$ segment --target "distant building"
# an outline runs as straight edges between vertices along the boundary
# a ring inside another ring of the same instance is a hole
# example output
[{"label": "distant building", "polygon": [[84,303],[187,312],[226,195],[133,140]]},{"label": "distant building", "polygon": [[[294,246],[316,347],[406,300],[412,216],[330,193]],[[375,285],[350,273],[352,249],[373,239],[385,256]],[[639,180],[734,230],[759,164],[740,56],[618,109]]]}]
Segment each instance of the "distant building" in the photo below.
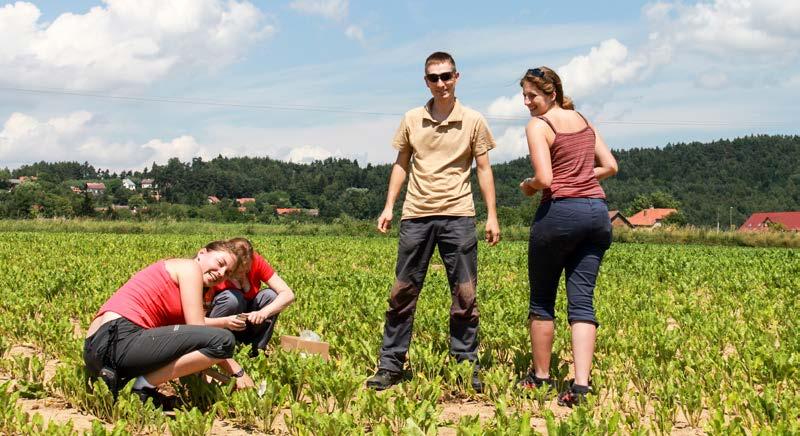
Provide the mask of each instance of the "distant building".
[{"label": "distant building", "polygon": [[630,222],[619,210],[613,210],[608,212],[609,217],[612,227],[617,227],[632,228],[634,227]]},{"label": "distant building", "polygon": [[294,214],[299,214],[302,212],[301,209],[297,208],[276,208],[275,211],[277,215],[282,216]]},{"label": "distant building", "polygon": [[761,212],[752,214],[738,230],[741,231],[764,231],[769,229],[771,224],[779,225],[787,230],[794,231],[800,231],[800,211],[792,212]]},{"label": "distant building", "polygon": [[628,218],[629,223],[636,228],[653,228],[661,226],[661,222],[670,215],[679,212],[675,209],[669,208],[649,208],[638,212],[632,216]]},{"label": "distant building", "polygon": [[241,206],[245,204],[251,203],[255,203],[255,198],[237,198],[236,200],[237,204],[238,204]]},{"label": "distant building", "polygon": [[122,186],[126,189],[130,190],[134,190],[136,189],[136,185],[131,179],[127,178],[126,178],[122,180]]},{"label": "distant building", "polygon": [[314,208],[314,209],[289,208],[288,208],[276,208],[275,211],[277,215],[282,216],[290,215],[295,214],[304,214],[310,216],[319,216],[319,209]]},{"label": "distant building", "polygon": [[86,189],[85,187],[86,192],[95,195],[101,195],[105,192],[106,188],[104,184],[105,183],[93,183],[89,182],[91,183],[86,183]]},{"label": "distant building", "polygon": [[17,186],[27,182],[36,181],[38,180],[38,177],[34,176],[21,176],[18,178],[8,179],[8,183],[11,185],[12,189]]},{"label": "distant building", "polygon": [[211,204],[216,204],[220,202],[219,198],[215,196],[208,196],[207,199],[208,203]]},{"label": "distant building", "polygon": [[149,178],[147,179],[142,179],[141,184],[141,189],[151,189],[156,188],[156,186],[154,180]]},{"label": "distant building", "polygon": [[79,187],[75,186],[70,186],[70,190],[74,193],[76,194],[80,194],[83,192]]}]

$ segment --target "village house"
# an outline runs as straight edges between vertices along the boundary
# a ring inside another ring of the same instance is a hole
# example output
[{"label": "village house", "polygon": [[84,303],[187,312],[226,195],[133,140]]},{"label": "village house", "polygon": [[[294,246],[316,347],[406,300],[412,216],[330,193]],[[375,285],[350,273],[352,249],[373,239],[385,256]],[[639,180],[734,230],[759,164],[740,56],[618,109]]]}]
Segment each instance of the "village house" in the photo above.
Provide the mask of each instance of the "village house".
[{"label": "village house", "polygon": [[136,185],[132,180],[128,178],[124,178],[122,181],[122,186],[126,189],[130,190],[134,190],[136,189]]},{"label": "village house", "polygon": [[792,231],[800,231],[800,211],[794,211],[792,212],[760,212],[752,214],[738,230],[741,231],[765,231],[773,227],[783,228]]},{"label": "village house", "polygon": [[670,208],[651,208],[653,207],[640,211],[628,218],[628,222],[635,228],[653,228],[660,227],[663,220],[672,214],[677,212],[677,210]]},{"label": "village house", "polygon": [[141,189],[152,189],[156,188],[155,184],[153,179],[147,178],[149,179],[142,179],[141,182]]},{"label": "village house", "polygon": [[106,188],[104,183],[97,183],[87,182],[86,185],[85,191],[90,194],[97,195],[101,195],[105,193]]},{"label": "village house", "polygon": [[237,198],[235,202],[239,205],[236,209],[240,212],[245,212],[246,208],[245,204],[254,203],[255,203],[256,199],[251,197],[247,197],[245,198]]},{"label": "village house", "polygon": [[289,208],[288,208],[276,208],[275,211],[277,215],[281,216],[285,216],[293,214],[304,214],[310,216],[319,216],[319,209],[314,208],[314,209]]},{"label": "village house", "polygon": [[276,208],[275,210],[276,214],[280,216],[284,216],[294,214],[299,214],[301,213],[301,209],[297,208]]},{"label": "village house", "polygon": [[621,228],[633,228],[633,226],[627,218],[618,210],[613,210],[608,212],[609,219],[611,223],[612,227]]},{"label": "village house", "polygon": [[218,197],[214,196],[208,196],[207,199],[208,203],[211,204],[218,204],[220,201]]},{"label": "village house", "polygon": [[27,182],[37,181],[39,177],[35,176],[19,176],[21,177],[17,178],[8,179],[8,183],[10,184],[12,189],[17,186]]}]

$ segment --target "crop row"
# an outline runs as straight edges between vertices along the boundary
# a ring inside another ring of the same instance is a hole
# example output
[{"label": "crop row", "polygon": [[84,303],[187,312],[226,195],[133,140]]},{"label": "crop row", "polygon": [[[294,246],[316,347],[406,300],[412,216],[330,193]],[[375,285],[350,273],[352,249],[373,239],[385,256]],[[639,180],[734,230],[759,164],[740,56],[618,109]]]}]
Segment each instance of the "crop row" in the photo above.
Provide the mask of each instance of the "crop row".
[{"label": "crop row", "polygon": [[[462,434],[518,434],[526,429],[560,434],[630,432],[668,433],[683,429],[691,431],[765,433],[800,433],[800,343],[799,326],[800,254],[795,250],[631,244],[614,244],[603,262],[596,298],[600,327],[592,382],[596,390],[588,405],[571,411],[555,406],[550,393],[520,390],[515,384],[532,362],[526,326],[528,296],[525,242],[505,242],[494,248],[481,246],[479,257],[479,301],[481,316],[481,361],[485,392],[479,395],[462,383],[471,368],[454,363],[448,356],[448,313],[450,298],[446,278],[438,260],[434,261],[417,308],[410,358],[412,380],[381,394],[363,388],[363,382],[375,369],[388,290],[393,281],[396,239],[327,237],[255,237],[253,242],[298,294],[296,303],[279,317],[275,337],[313,329],[331,344],[331,362],[273,349],[268,358],[246,359],[246,350],[239,350],[241,359],[260,387],[255,390],[233,392],[230,386],[209,385],[193,376],[173,385],[185,408],[170,418],[124,393],[116,403],[101,383],[89,387],[81,365],[82,338],[74,334],[77,325],[85,330],[95,311],[115,289],[137,270],[159,258],[192,255],[210,236],[4,233],[0,239],[0,315],[0,371],[15,382],[0,386],[0,433],[74,433],[70,426],[45,423],[20,411],[16,398],[56,397],[110,425],[93,427],[92,434],[150,433],[195,434],[207,432],[218,419],[250,431],[310,434],[394,433],[429,434],[448,428]],[[557,323],[552,374],[562,382],[570,377],[569,333],[562,316]],[[489,416],[466,412],[455,418],[442,412],[451,404],[479,404],[492,410]],[[7,352],[12,345],[30,343],[42,352],[26,360]],[[43,361],[54,358],[61,362],[53,379],[43,380]],[[564,293],[560,291],[556,313],[565,314]]]}]

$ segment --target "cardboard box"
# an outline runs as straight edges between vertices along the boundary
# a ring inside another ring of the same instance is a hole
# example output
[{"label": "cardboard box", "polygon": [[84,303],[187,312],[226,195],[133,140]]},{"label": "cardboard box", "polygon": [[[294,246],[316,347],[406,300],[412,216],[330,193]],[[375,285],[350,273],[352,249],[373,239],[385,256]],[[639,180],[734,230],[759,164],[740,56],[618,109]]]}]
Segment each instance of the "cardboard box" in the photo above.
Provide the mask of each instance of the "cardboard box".
[{"label": "cardboard box", "polygon": [[301,337],[284,335],[280,338],[282,350],[296,350],[307,353],[320,355],[324,360],[329,361],[329,344],[326,342],[312,341],[300,338]]}]

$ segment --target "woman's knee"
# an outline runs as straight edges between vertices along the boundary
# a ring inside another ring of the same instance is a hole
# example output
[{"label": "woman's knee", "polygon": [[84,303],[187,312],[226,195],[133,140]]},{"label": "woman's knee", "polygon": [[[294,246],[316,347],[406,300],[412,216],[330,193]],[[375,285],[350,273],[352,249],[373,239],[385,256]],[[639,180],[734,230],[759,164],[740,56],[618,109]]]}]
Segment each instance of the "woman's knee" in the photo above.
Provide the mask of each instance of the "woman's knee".
[{"label": "woman's knee", "polygon": [[219,317],[233,315],[244,312],[246,308],[246,302],[240,292],[232,290],[226,290],[219,293],[214,297],[210,317]]},{"label": "woman's knee", "polygon": [[204,354],[209,357],[219,359],[226,359],[233,356],[236,342],[234,334],[229,330],[218,328],[211,328],[212,331]]},{"label": "woman's knee", "polygon": [[276,299],[278,294],[270,288],[265,288],[258,292],[255,298],[255,304],[258,310],[270,304]]}]

